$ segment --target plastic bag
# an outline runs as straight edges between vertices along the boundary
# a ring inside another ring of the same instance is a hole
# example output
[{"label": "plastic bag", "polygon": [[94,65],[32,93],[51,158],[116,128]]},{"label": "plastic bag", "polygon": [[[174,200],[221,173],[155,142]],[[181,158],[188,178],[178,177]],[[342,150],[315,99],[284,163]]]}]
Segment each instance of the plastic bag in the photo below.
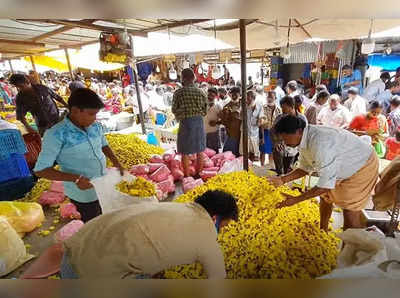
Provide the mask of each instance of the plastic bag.
[{"label": "plastic bag", "polygon": [[191,182],[193,182],[196,180],[192,177],[185,177],[184,179],[183,177],[182,183],[183,185]]},{"label": "plastic bag", "polygon": [[165,165],[164,163],[150,163],[148,164],[149,168],[149,173],[153,173],[154,172],[161,167]]},{"label": "plastic bag", "polygon": [[200,173],[200,177],[205,181],[217,175],[217,171],[214,171],[204,170]]},{"label": "plastic bag", "polygon": [[214,164],[212,160],[208,158],[206,160],[205,158],[204,164],[204,168],[210,168],[214,167]]},{"label": "plastic bag", "polygon": [[24,243],[15,230],[4,216],[0,216],[0,277],[8,274],[35,256],[26,253],[26,248]]},{"label": "plastic bag", "polygon": [[227,151],[223,153],[224,159],[228,160],[232,160],[236,159],[236,157],[231,151]]},{"label": "plastic bag", "polygon": [[216,151],[212,150],[214,149],[206,148],[204,152],[209,158],[210,158],[216,155]]},{"label": "plastic bag", "polygon": [[171,172],[174,179],[174,181],[182,180],[184,176],[184,175],[183,171],[178,168],[176,169],[172,169]]},{"label": "plastic bag", "polygon": [[174,159],[175,155],[176,155],[175,151],[171,149],[164,153],[162,157],[165,162],[169,162]]},{"label": "plastic bag", "polygon": [[61,203],[65,201],[65,197],[63,193],[56,192],[50,191],[44,191],[38,201],[42,206],[51,205],[56,205]]},{"label": "plastic bag", "polygon": [[81,228],[85,225],[84,224],[81,220],[73,220],[67,224],[57,231],[55,235],[55,242],[63,242],[69,238],[74,234]]},{"label": "plastic bag", "polygon": [[[163,191],[165,193],[171,193],[175,192],[175,185],[173,181],[172,182],[170,178],[166,180],[159,183],[157,183],[157,187]],[[172,179],[173,180],[173,177]]]},{"label": "plastic bag", "polygon": [[17,202],[9,202],[5,201],[0,203],[0,216],[4,216],[8,221],[12,227],[16,230],[17,233],[25,233],[33,231],[36,228],[42,223],[45,217],[44,216],[43,210],[41,205],[37,203]]},{"label": "plastic bag", "polygon": [[136,175],[136,177],[141,177],[147,180],[147,181],[151,181],[152,183],[152,181],[148,175],[146,174],[142,175]]},{"label": "plastic bag", "polygon": [[384,158],[386,153],[386,148],[381,140],[378,140],[378,142],[374,144],[374,146],[376,153],[379,159],[380,158]]},{"label": "plastic bag", "polygon": [[142,164],[140,165],[135,165],[131,167],[130,173],[134,175],[141,175],[148,174],[149,172],[149,166],[147,165]]},{"label": "plastic bag", "polygon": [[182,169],[182,157],[180,155],[176,155],[170,162],[170,167],[171,171],[173,169]]},{"label": "plastic bag", "polygon": [[67,204],[62,204],[60,207],[60,214],[62,218],[71,219],[80,219],[81,217],[81,215],[74,204],[72,203],[65,203]]},{"label": "plastic bag", "polygon": [[150,158],[149,162],[152,163],[162,163],[164,162],[162,157],[159,155],[154,155]]},{"label": "plastic bag", "polygon": [[[230,173],[239,171],[243,171],[243,159],[244,158],[240,157],[233,160],[228,160],[224,161],[218,173],[221,174]],[[252,164],[250,160],[249,162],[249,166],[253,165]]]},{"label": "plastic bag", "polygon": [[161,167],[149,176],[152,180],[153,181],[158,183],[159,182],[166,180],[170,174],[171,173],[167,166],[166,167],[165,165]]},{"label": "plastic bag", "polygon": [[191,190],[195,188],[204,184],[203,180],[200,178],[191,182],[189,182],[183,185],[183,189],[184,193],[186,193]]},{"label": "plastic bag", "polygon": [[50,187],[49,191],[53,192],[64,193],[64,186],[62,181],[53,181]]},{"label": "plastic bag", "polygon": [[131,181],[136,178],[131,175],[125,174],[122,178],[118,169],[106,169],[106,175],[92,180],[91,181],[95,189],[103,214],[107,213],[135,204],[143,203],[158,202],[157,197],[141,198],[135,197],[122,193],[115,189],[115,185],[122,181],[122,179],[129,181]]}]

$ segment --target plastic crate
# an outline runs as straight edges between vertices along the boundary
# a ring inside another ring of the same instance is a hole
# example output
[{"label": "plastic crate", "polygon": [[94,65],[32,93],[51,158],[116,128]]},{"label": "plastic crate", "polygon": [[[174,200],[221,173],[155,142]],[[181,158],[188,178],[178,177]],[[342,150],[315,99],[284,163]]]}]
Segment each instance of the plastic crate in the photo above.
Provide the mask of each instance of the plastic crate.
[{"label": "plastic crate", "polygon": [[0,160],[4,160],[9,158],[11,154],[24,154],[27,152],[25,144],[21,134],[19,130],[13,129],[7,129],[5,130],[1,130],[0,133]]},{"label": "plastic crate", "polygon": [[27,177],[21,178],[1,183],[0,184],[0,201],[12,201],[24,197],[26,193],[28,193],[33,187],[35,183],[35,179],[32,175]]},{"label": "plastic crate", "polygon": [[27,149],[27,153],[25,154],[25,158],[27,162],[30,169],[34,167],[37,160],[40,152],[41,150],[41,137],[39,134],[35,134],[29,133],[31,134],[25,134],[23,137]]},{"label": "plastic crate", "polygon": [[7,181],[14,179],[30,176],[30,171],[27,163],[23,154],[11,154],[10,158],[4,160],[0,160],[0,182],[4,182]]}]

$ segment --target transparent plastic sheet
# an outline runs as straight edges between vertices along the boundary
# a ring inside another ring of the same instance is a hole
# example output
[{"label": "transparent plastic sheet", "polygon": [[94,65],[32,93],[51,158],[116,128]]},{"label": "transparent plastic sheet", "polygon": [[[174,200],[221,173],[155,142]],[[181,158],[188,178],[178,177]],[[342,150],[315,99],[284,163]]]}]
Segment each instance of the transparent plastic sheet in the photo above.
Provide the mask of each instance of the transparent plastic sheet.
[{"label": "transparent plastic sheet", "polygon": [[4,216],[8,221],[12,227],[16,230],[17,233],[21,234],[33,231],[36,228],[42,223],[45,218],[41,205],[37,203],[19,202],[10,202],[6,201],[4,202],[0,202],[0,216]]},{"label": "transparent plastic sheet", "polygon": [[131,196],[120,192],[114,186],[123,180],[131,182],[135,179],[135,176],[125,173],[125,175],[121,177],[119,170],[112,168],[114,169],[107,169],[106,175],[92,180],[91,182],[95,188],[95,189],[103,214],[107,213],[129,206],[133,204],[148,203],[158,203],[156,196],[143,198]]},{"label": "transparent plastic sheet", "polygon": [[387,237],[379,231],[368,231],[361,229],[349,229],[338,236],[343,240],[344,246],[338,257],[338,268],[326,275],[321,277],[321,279],[354,278],[379,278],[400,279],[400,238],[397,234],[395,238]]},{"label": "transparent plastic sheet", "polygon": [[14,270],[35,256],[26,253],[26,248],[24,243],[17,233],[4,216],[0,216],[0,277],[6,275]]}]

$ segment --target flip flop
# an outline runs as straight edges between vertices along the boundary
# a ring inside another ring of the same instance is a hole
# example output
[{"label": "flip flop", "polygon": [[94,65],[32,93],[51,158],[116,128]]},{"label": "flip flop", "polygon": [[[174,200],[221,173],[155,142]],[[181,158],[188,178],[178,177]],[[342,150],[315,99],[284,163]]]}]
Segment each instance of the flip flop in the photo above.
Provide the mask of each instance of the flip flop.
[{"label": "flip flop", "polygon": [[55,274],[60,271],[60,267],[64,251],[62,243],[58,243],[53,245],[43,252],[40,257],[35,260],[22,275],[19,279],[42,279]]}]

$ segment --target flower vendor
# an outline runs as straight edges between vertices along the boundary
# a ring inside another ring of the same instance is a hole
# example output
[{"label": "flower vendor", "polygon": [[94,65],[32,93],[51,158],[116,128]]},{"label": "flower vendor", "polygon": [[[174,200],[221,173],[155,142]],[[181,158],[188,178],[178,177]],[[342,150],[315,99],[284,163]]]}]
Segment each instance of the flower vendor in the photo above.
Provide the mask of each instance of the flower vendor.
[{"label": "flower vendor", "polygon": [[320,225],[321,229],[327,230],[329,221],[333,208],[333,203],[342,208],[344,217],[344,229],[362,227],[360,219],[362,210],[366,205],[377,182],[379,165],[377,156],[372,147],[357,136],[346,130],[312,125],[306,125],[305,121],[296,116],[288,115],[278,121],[275,127],[275,131],[283,140],[287,146],[299,148],[299,167],[285,176],[269,178],[271,183],[278,186],[300,178],[315,172],[319,175],[317,186],[299,196],[284,195],[288,198],[278,205],[278,208],[287,207],[317,196],[321,196],[320,209]]},{"label": "flower vendor", "polygon": [[195,199],[194,203],[180,203],[172,202],[159,204],[145,203],[135,205],[113,212],[102,215],[86,224],[74,235],[64,242],[65,250],[61,268],[61,278],[132,278],[137,279],[150,278],[164,270],[179,265],[193,263],[197,261],[201,263],[208,278],[213,279],[225,278],[226,274],[223,254],[217,241],[217,232],[232,220],[238,221],[238,208],[234,197],[222,191],[215,190],[206,192]]},{"label": "flower vendor", "polygon": [[[108,145],[107,141],[104,136],[102,127],[100,123],[95,122],[96,116],[100,109],[104,107],[103,103],[96,93],[89,89],[81,88],[74,91],[71,95],[68,102],[70,113],[64,120],[55,125],[45,133],[42,146],[42,150],[38,158],[34,171],[37,176],[51,180],[60,181],[64,181],[65,194],[77,208],[81,215],[83,221],[86,222],[102,213],[96,194],[90,179],[104,175],[106,167],[106,156],[110,159],[115,167],[119,168],[122,176],[123,172],[123,168]],[[54,168],[55,162],[60,166],[60,171]]]}]

